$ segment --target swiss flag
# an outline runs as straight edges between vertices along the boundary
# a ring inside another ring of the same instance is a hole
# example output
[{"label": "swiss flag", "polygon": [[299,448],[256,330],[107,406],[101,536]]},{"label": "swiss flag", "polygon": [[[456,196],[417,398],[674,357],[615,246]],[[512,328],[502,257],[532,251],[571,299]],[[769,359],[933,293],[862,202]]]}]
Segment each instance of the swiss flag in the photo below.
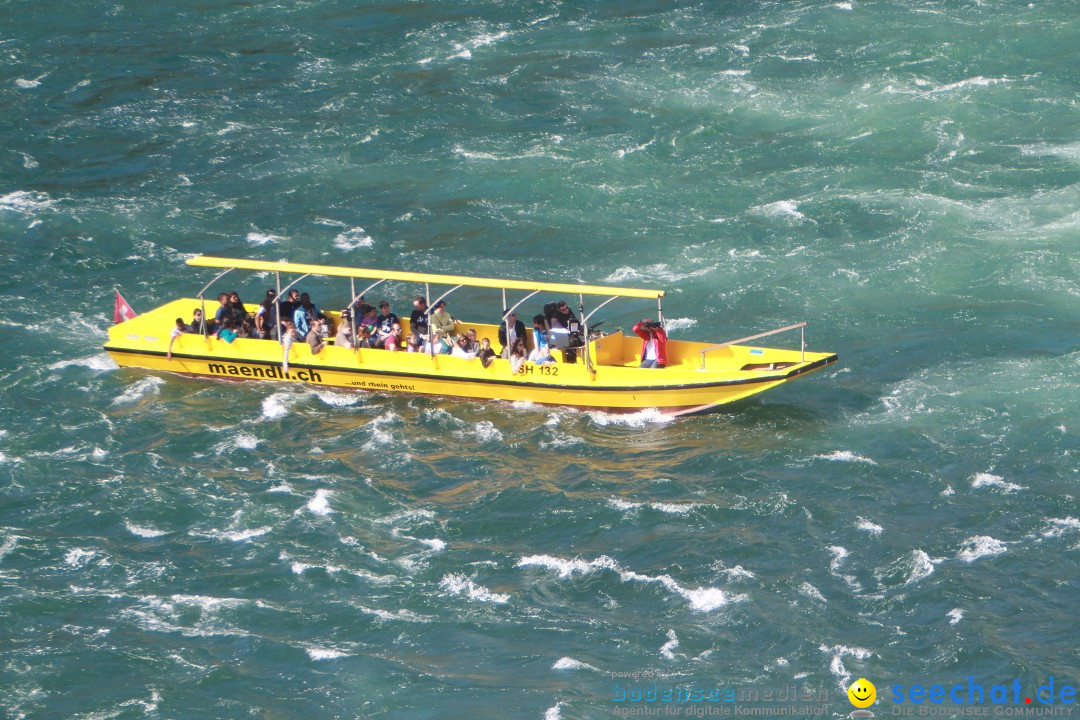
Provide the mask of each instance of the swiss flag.
[{"label": "swiss flag", "polygon": [[130,320],[136,317],[136,313],[118,291],[116,290],[114,312],[114,324]]}]

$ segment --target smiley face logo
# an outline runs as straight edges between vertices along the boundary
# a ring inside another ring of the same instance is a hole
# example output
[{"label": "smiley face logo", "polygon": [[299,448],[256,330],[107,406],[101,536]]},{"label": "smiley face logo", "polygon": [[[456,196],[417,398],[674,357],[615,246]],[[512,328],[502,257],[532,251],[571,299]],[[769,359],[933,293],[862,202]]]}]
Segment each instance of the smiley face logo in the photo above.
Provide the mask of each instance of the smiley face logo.
[{"label": "smiley face logo", "polygon": [[849,701],[857,708],[866,708],[873,704],[876,699],[876,689],[874,685],[864,678],[860,678],[848,688],[848,693]]}]

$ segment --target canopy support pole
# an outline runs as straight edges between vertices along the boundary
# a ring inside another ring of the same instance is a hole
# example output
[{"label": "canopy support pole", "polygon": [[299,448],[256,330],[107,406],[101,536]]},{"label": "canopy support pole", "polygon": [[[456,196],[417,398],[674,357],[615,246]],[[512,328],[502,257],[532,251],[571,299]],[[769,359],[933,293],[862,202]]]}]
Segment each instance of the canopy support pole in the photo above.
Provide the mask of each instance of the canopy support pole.
[{"label": "canopy support pole", "polygon": [[219,279],[233,270],[235,268],[228,268],[217,275],[199,291],[198,296],[201,302],[202,313],[203,317],[203,324],[202,333],[205,341],[207,337],[207,317],[205,309],[205,301],[204,294],[207,289]]},{"label": "canopy support pole", "polygon": [[[525,302],[540,292],[539,290],[531,293],[523,298],[511,307],[507,308],[506,306],[505,289],[503,289],[503,307],[505,311],[503,318],[503,322],[506,328],[507,340],[509,344],[509,323],[508,319],[510,314],[516,312],[516,309]],[[509,350],[513,349],[509,346],[507,354],[507,359],[509,359]],[[527,345],[527,338],[523,338],[526,342]]]},{"label": "canopy support pole", "polygon": [[[284,288],[278,292],[277,299],[278,303],[279,325],[283,322],[280,316],[280,299],[282,295],[282,292],[286,292],[299,282],[312,274],[310,272],[299,277],[290,283]],[[283,342],[281,339],[282,335],[279,329],[279,342]]]},{"label": "canopy support pole", "polygon": [[[358,348],[357,326],[356,311],[351,302],[348,306],[350,316],[351,340],[354,350]],[[350,292],[353,297],[356,297],[355,288],[355,278],[350,278]]]}]

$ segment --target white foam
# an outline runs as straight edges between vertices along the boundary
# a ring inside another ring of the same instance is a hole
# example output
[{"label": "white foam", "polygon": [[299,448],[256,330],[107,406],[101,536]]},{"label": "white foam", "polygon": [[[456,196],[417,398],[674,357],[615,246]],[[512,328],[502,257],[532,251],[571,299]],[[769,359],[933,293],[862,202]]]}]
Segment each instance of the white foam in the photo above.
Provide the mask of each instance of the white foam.
[{"label": "white foam", "polygon": [[113,405],[134,403],[149,394],[158,394],[160,385],[164,384],[164,380],[156,376],[147,376],[136,382],[119,396],[113,399]]},{"label": "white foam", "polygon": [[247,233],[246,239],[249,244],[256,246],[261,246],[271,242],[280,242],[287,241],[289,238],[277,235],[255,231]]},{"label": "white foam", "polygon": [[561,701],[545,711],[544,720],[561,720],[561,715],[560,711],[563,704]]},{"label": "white foam", "polygon": [[243,542],[269,533],[273,529],[269,526],[262,526],[257,528],[241,530],[221,531],[212,531],[206,534],[209,536],[234,542]]},{"label": "white foam", "polygon": [[857,529],[865,531],[874,536],[880,536],[883,531],[882,527],[864,518],[859,517],[857,523]]},{"label": "white foam", "polygon": [[973,536],[964,540],[961,544],[957,557],[962,560],[969,563],[982,557],[999,555],[1005,553],[1007,549],[1006,545],[1000,541],[988,536]]},{"label": "white foam", "polygon": [[940,86],[930,91],[933,93],[949,92],[954,90],[971,88],[972,87],[985,87],[999,84],[1012,82],[1011,78],[987,78],[980,76],[979,76]]},{"label": "white foam", "polygon": [[551,669],[556,670],[589,670],[599,672],[599,669],[589,664],[567,656],[561,658],[553,664]]},{"label": "white foam", "polygon": [[65,563],[70,566],[79,568],[84,567],[97,555],[97,551],[80,548],[74,548],[65,553]]},{"label": "white foam", "polygon": [[344,251],[350,251],[373,246],[374,241],[365,231],[362,227],[354,227],[340,233],[334,238],[333,243],[334,247]]},{"label": "white foam", "polygon": [[671,422],[675,417],[663,413],[654,407],[632,413],[610,413],[599,411],[589,411],[585,413],[593,422],[600,426],[616,426],[620,425],[633,428],[642,428],[651,424],[662,424]]},{"label": "white foam", "polygon": [[354,394],[330,391],[323,390],[315,391],[315,395],[323,402],[328,405],[335,407],[348,407],[361,402],[361,396]]},{"label": "white foam", "polygon": [[232,436],[232,441],[235,447],[241,449],[255,449],[261,441],[249,433],[243,431]]},{"label": "white foam", "polygon": [[585,575],[602,570],[620,570],[617,562],[608,556],[604,555],[594,560],[588,561],[577,558],[567,560],[547,555],[531,555],[519,560],[517,567],[539,566],[556,572],[560,578],[568,578],[577,573]]},{"label": "white foam", "polygon": [[704,587],[693,589],[685,587],[668,575],[650,576],[623,569],[615,560],[605,555],[588,562],[579,558],[568,560],[547,555],[535,555],[522,558],[518,563],[518,567],[537,566],[548,568],[558,573],[561,578],[568,578],[575,573],[588,574],[605,570],[617,572],[623,582],[655,583],[684,598],[692,608],[700,612],[709,612],[734,602],[745,600],[745,595],[730,596],[721,589],[712,587]]},{"label": "white foam", "polygon": [[25,214],[30,214],[53,207],[55,203],[47,193],[17,190],[0,197],[0,210],[8,210]]},{"label": "white foam", "polygon": [[329,504],[329,498],[333,491],[326,489],[318,489],[314,497],[306,505],[307,510],[317,515],[324,516],[329,515],[332,511]]},{"label": "white foam", "polygon": [[14,550],[22,536],[12,535],[5,535],[2,543],[0,543],[0,561],[13,550]]},{"label": "white foam", "polygon": [[808,582],[802,582],[799,587],[799,591],[802,595],[821,602],[826,602],[826,599],[822,593],[815,587]]},{"label": "white foam", "polygon": [[756,577],[753,572],[747,570],[740,565],[737,565],[731,568],[727,568],[720,570],[721,573],[727,575],[733,579],[737,579],[741,578],[752,579]]},{"label": "white foam", "polygon": [[270,420],[280,419],[287,415],[292,404],[293,396],[287,393],[274,393],[263,400],[262,407],[262,418]]},{"label": "white foam", "polygon": [[472,429],[475,435],[480,442],[502,441],[504,436],[495,426],[491,421],[480,421]]},{"label": "white foam", "polygon": [[660,647],[660,655],[668,660],[675,660],[674,651],[679,648],[680,643],[674,629],[669,629],[667,632],[668,641]]},{"label": "white foam", "polygon": [[656,142],[655,138],[643,144],[636,146],[629,147],[624,149],[620,149],[615,152],[616,157],[622,158],[629,154],[632,154],[648,148],[650,146]]},{"label": "white foam", "polygon": [[673,318],[664,320],[664,327],[667,332],[688,329],[697,325],[697,320],[693,318]]},{"label": "white foam", "polygon": [[1044,537],[1059,537],[1067,533],[1080,531],[1080,520],[1070,516],[1065,518],[1047,518],[1047,527],[1043,534]]},{"label": "white foam", "polygon": [[441,539],[435,538],[414,538],[419,542],[429,547],[434,552],[440,552],[446,549],[447,543]]},{"label": "white foam", "polygon": [[309,657],[314,661],[330,660],[349,656],[349,653],[331,648],[312,647],[305,647],[305,649]]},{"label": "white foam", "polygon": [[622,266],[605,278],[605,282],[620,283],[629,280],[644,280],[654,282],[661,280],[671,282],[680,281],[688,278],[701,276],[709,273],[716,269],[717,265],[712,265],[695,270],[689,271],[681,269],[677,270],[670,268],[665,262],[644,267]]},{"label": "white foam", "polygon": [[649,507],[654,510],[668,514],[681,515],[685,515],[690,513],[703,505],[700,503],[657,503],[650,503]]},{"label": "white foam", "polygon": [[147,538],[153,538],[163,536],[167,534],[167,531],[163,531],[152,528],[138,526],[133,524],[128,521],[125,521],[125,527],[128,531],[137,536]]},{"label": "white foam", "polygon": [[912,552],[911,561],[911,570],[907,579],[905,585],[917,582],[927,577],[933,573],[935,569],[935,564],[928,554],[920,549],[917,549]]},{"label": "white foam", "polygon": [[841,546],[832,546],[828,548],[833,557],[830,563],[830,572],[835,573],[843,561],[849,554],[845,548]]},{"label": "white foam", "polygon": [[823,645],[818,648],[824,653],[831,653],[833,656],[830,663],[829,671],[839,679],[839,685],[841,693],[846,693],[851,675],[846,669],[843,663],[844,656],[851,656],[859,660],[864,660],[872,656],[871,651],[863,648],[840,645],[828,647]]},{"label": "white foam", "polygon": [[955,625],[960,622],[964,615],[964,611],[959,608],[954,608],[947,612],[947,616],[951,619],[949,621],[950,625]]},{"label": "white foam", "polygon": [[972,480],[972,488],[990,487],[998,489],[1005,493],[1011,493],[1028,488],[1007,481],[1003,478],[989,473],[977,473]]},{"label": "white foam", "polygon": [[476,584],[470,579],[461,574],[448,574],[443,577],[439,584],[441,588],[453,595],[462,595],[473,601],[498,604],[505,604],[511,599],[508,594],[495,593],[484,587]]},{"label": "white foam", "polygon": [[616,498],[609,498],[608,503],[614,509],[625,512],[635,512],[640,509],[646,507],[659,512],[676,515],[685,515],[690,513],[704,504],[700,503],[663,503],[659,502],[647,503],[637,503]]},{"label": "white foam", "polygon": [[49,370],[59,370],[76,365],[82,367],[88,367],[92,370],[112,370],[116,369],[120,366],[112,362],[112,359],[106,352],[98,355],[92,355],[89,357],[81,357],[67,361],[60,361],[49,366]]},{"label": "white foam", "polygon": [[813,458],[820,459],[839,462],[857,462],[877,466],[877,462],[871,459],[862,456],[848,450],[838,450],[826,455],[817,455]]},{"label": "white foam", "polygon": [[774,217],[797,221],[805,220],[806,216],[799,211],[797,202],[788,200],[779,201],[751,208],[751,213],[769,217]]}]

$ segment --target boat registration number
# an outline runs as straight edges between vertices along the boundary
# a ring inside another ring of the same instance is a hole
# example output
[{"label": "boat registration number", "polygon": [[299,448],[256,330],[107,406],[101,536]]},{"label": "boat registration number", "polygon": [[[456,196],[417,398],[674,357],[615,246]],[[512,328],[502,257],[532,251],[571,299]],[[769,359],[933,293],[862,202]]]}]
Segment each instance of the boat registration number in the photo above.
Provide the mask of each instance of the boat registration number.
[{"label": "boat registration number", "polygon": [[551,364],[542,364],[538,365],[522,365],[517,374],[536,374],[548,376],[556,376],[559,374],[559,370],[558,366]]}]

